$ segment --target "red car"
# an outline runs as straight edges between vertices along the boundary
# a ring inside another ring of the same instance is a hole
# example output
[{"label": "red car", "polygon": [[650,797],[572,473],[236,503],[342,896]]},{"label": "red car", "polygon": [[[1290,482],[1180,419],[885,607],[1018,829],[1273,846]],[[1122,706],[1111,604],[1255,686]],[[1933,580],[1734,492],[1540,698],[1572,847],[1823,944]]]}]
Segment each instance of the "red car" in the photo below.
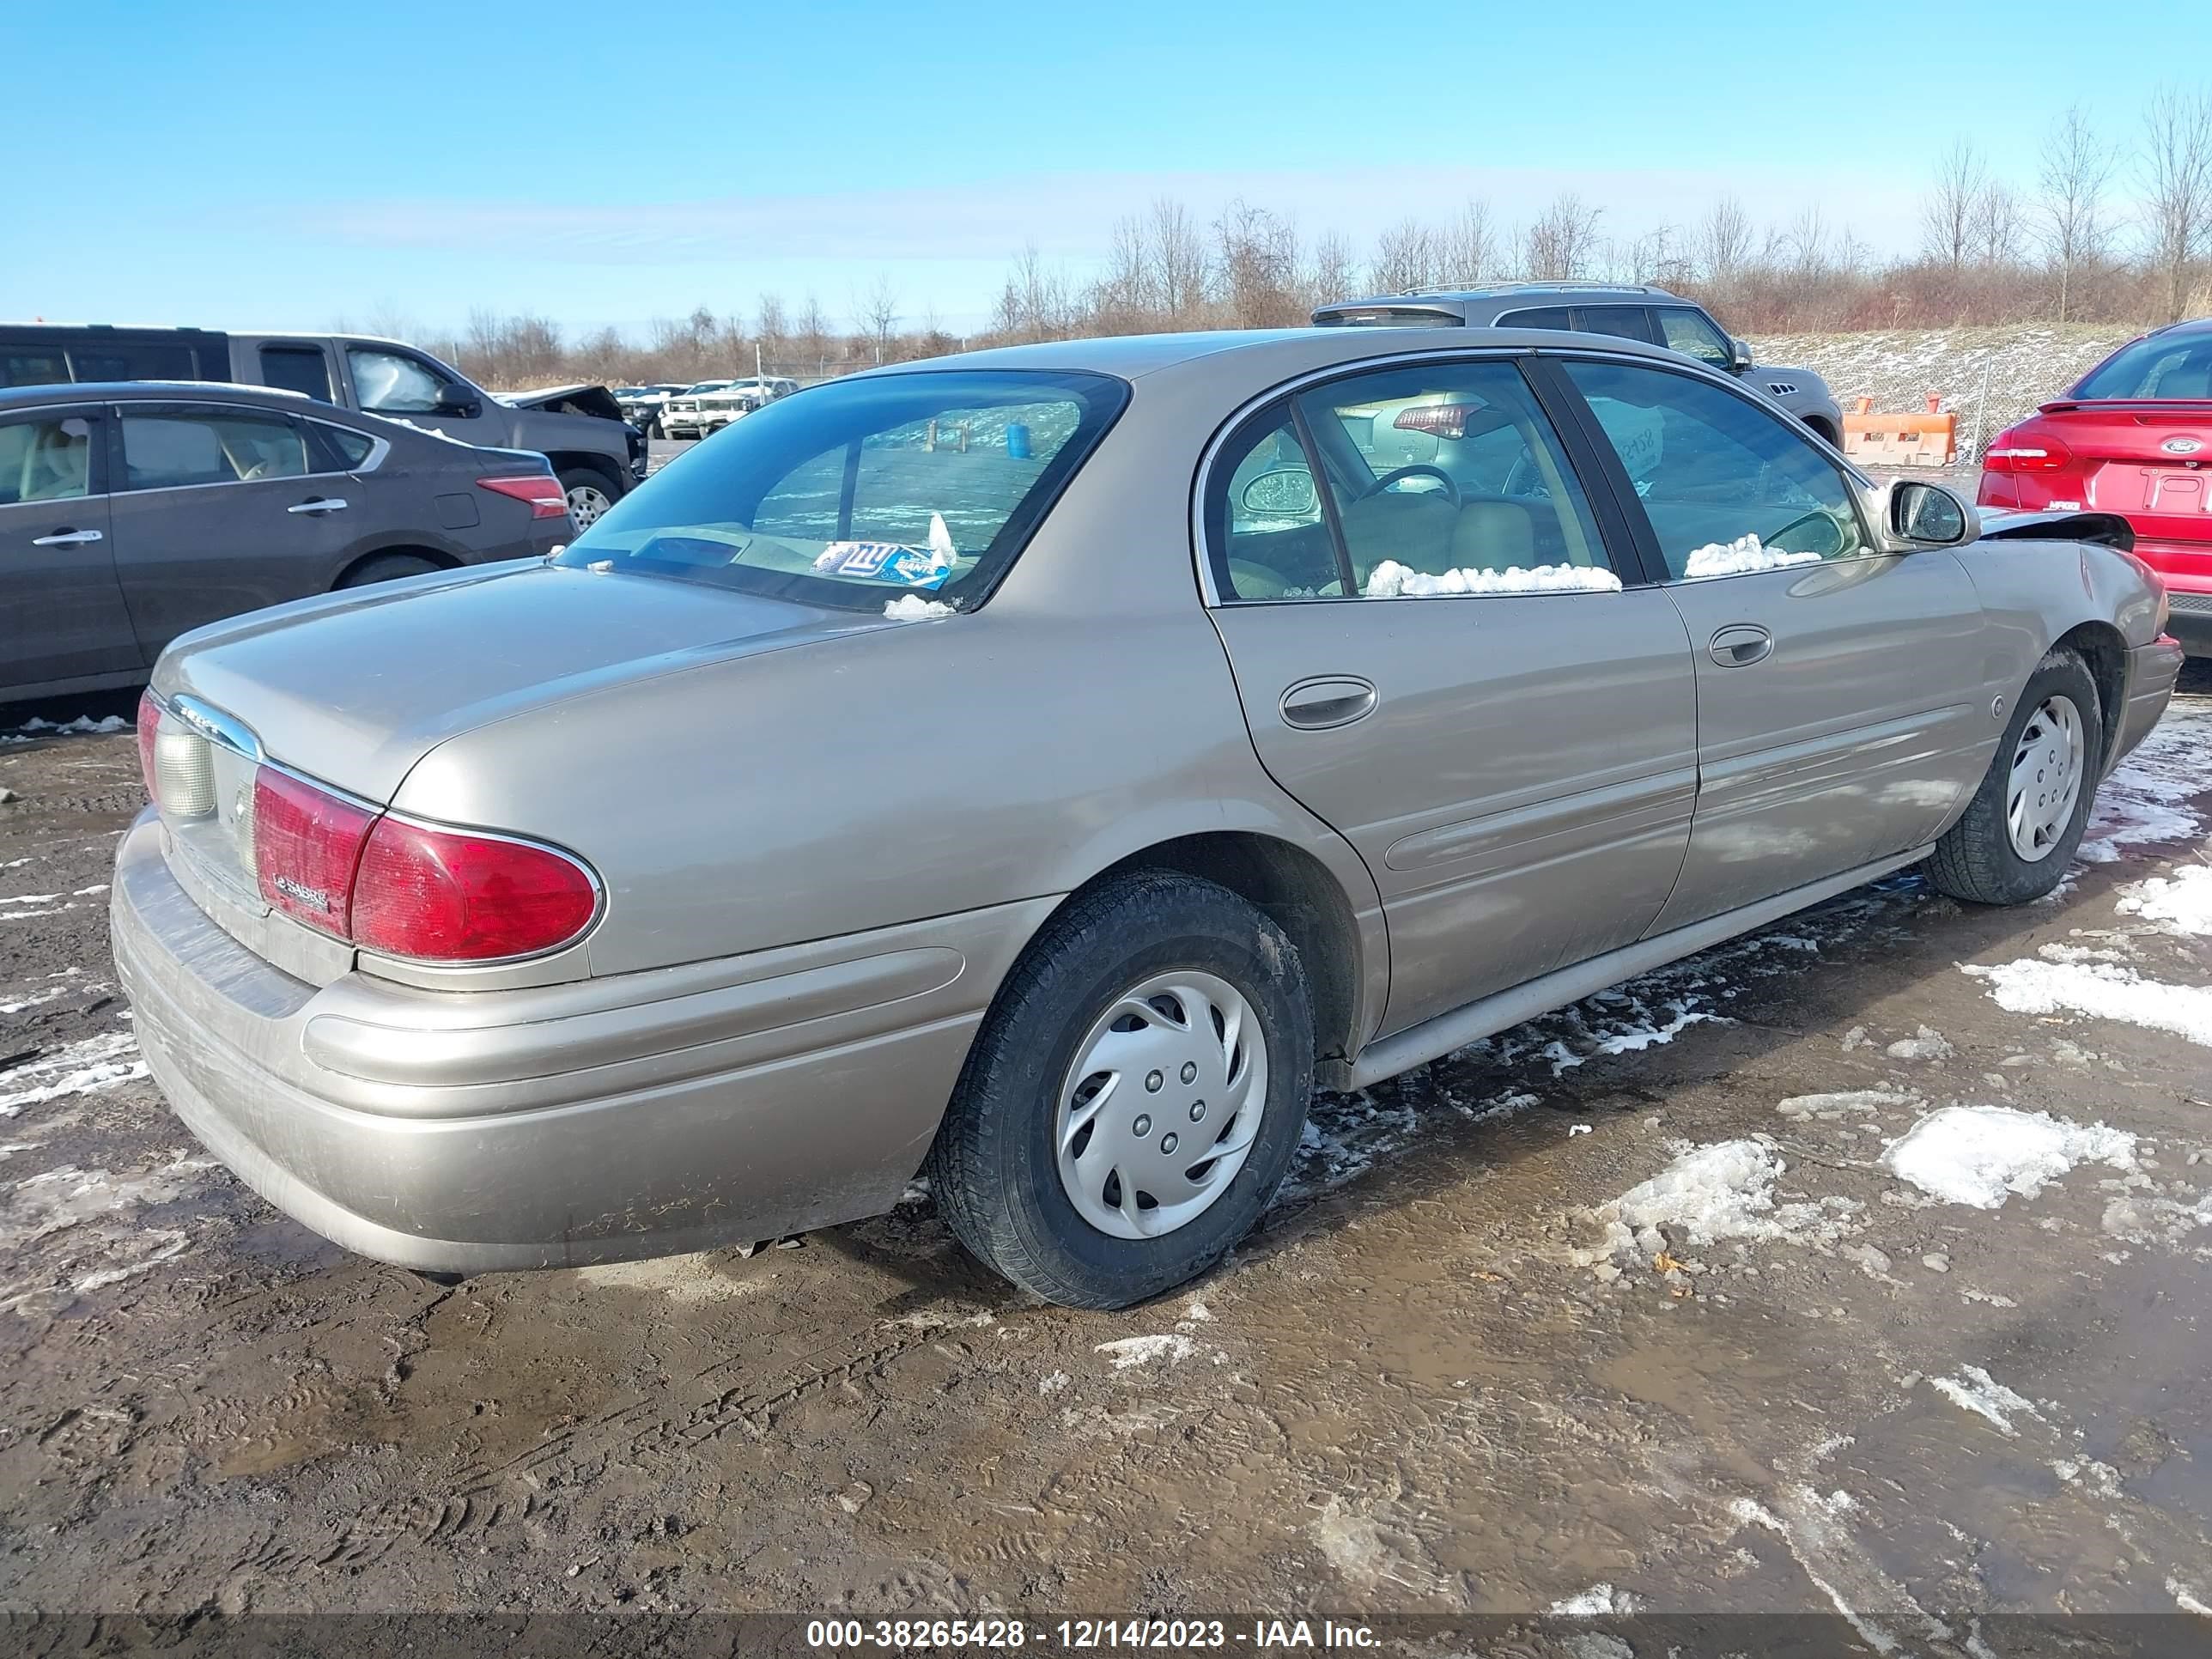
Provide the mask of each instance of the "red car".
[{"label": "red car", "polygon": [[1978,499],[1983,506],[2001,509],[2098,511],[2122,515],[2133,528],[2135,552],[2161,575],[2170,593],[2170,630],[2192,656],[2212,656],[2212,319],[2161,328],[2123,347],[2092,370],[2061,400],[2043,404],[2036,415],[1996,436],[1986,453]]}]

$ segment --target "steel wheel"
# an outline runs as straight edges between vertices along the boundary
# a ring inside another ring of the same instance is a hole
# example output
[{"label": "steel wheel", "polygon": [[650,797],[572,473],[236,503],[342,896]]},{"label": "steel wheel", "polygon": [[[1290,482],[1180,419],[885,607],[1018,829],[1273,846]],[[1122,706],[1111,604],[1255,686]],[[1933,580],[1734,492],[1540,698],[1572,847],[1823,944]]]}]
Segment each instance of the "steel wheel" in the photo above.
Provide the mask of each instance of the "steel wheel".
[{"label": "steel wheel", "polygon": [[1259,1021],[1243,994],[1215,975],[1188,970],[1153,975],[1118,996],[1079,1043],[1059,1092],[1054,1144],[1063,1189],[1080,1217],[1099,1231],[1121,1238],[1152,1238],[1174,1231],[1202,1213],[1227,1190],[1257,1138],[1267,1091],[1267,1054]]},{"label": "steel wheel", "polygon": [[2046,858],[2066,833],[2082,787],[2086,750],[2081,717],[2071,698],[2053,695],[2037,707],[2022,727],[2013,755],[2007,798],[2007,825],[2012,849],[2023,861],[2036,862]]},{"label": "steel wheel", "polygon": [[606,489],[595,483],[578,483],[568,487],[565,493],[569,514],[579,530],[587,528],[611,507],[612,500]]}]

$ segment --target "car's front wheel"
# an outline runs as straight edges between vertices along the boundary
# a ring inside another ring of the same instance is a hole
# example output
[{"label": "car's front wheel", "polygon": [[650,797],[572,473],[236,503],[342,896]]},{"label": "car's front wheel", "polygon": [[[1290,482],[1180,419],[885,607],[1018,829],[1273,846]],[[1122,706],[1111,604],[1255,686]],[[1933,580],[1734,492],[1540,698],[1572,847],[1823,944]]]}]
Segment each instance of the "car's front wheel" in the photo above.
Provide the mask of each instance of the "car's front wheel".
[{"label": "car's front wheel", "polygon": [[1147,1299],[1206,1270],[1251,1228],[1286,1173],[1303,1131],[1312,1070],[1314,1017],[1297,951],[1267,916],[1218,884],[1177,873],[1147,872],[1110,880],[1054,916],[1017,965],[980,1031],[931,1155],[933,1184],[942,1213],[971,1252],[1015,1283],[1054,1303],[1092,1308],[1121,1308]]},{"label": "car's front wheel", "polygon": [[1990,764],[1966,812],[1939,841],[1925,868],[1937,890],[1961,900],[1990,904],[2018,904],[2044,896],[2057,887],[2075,856],[2085,829],[2101,765],[2101,706],[2094,680],[2079,654],[2061,647],[2046,653],[2026,684]]}]

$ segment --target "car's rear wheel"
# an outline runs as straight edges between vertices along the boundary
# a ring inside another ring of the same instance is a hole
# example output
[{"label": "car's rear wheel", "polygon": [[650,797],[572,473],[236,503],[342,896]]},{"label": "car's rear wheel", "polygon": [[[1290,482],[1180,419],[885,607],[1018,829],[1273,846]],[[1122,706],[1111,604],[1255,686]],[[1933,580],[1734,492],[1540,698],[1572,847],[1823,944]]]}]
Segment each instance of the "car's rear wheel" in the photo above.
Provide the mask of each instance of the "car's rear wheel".
[{"label": "car's rear wheel", "polygon": [[424,574],[444,568],[435,561],[418,555],[386,554],[368,558],[345,573],[337,585],[341,589],[356,588]]},{"label": "car's rear wheel", "polygon": [[1950,896],[1980,903],[2017,904],[2044,896],[2056,888],[2072,861],[2085,828],[2101,764],[2101,708],[2094,681],[2082,659],[2070,650],[2057,647],[2044,657],[2022,692],[1990,766],[1965,814],[1940,840],[1926,866],[1932,884]]},{"label": "car's rear wheel", "polygon": [[1298,1145],[1310,1088],[1314,1028],[1304,973],[1293,945],[1264,914],[1218,884],[1180,874],[1148,872],[1109,881],[1055,915],[1013,970],[979,1033],[931,1155],[932,1181],[942,1213],[971,1252],[1015,1283],[1054,1303],[1092,1308],[1121,1308],[1149,1298],[1206,1270],[1251,1228],[1278,1187]]},{"label": "car's rear wheel", "polygon": [[579,531],[587,528],[613,505],[619,489],[605,474],[592,467],[577,466],[562,471],[557,477],[566,496],[569,515]]}]

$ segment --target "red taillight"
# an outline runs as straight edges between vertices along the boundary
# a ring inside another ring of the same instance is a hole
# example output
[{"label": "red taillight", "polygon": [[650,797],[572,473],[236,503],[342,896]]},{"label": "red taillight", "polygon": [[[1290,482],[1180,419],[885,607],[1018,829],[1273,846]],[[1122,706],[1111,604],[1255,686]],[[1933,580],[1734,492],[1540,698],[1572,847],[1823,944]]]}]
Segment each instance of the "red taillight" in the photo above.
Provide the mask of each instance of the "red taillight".
[{"label": "red taillight", "polygon": [[557,479],[550,474],[514,477],[482,477],[476,481],[478,488],[529,503],[533,520],[564,517],[568,510],[565,494]]},{"label": "red taillight", "polygon": [[362,855],[352,893],[351,937],[362,948],[397,957],[445,962],[478,962],[539,953],[568,943],[585,931],[598,910],[598,890],[580,864],[562,854],[531,843],[429,828],[387,817],[377,820]]},{"label": "red taillight", "polygon": [[1486,405],[1476,401],[1412,406],[1401,410],[1392,423],[1400,429],[1427,433],[1455,441],[1463,437],[1469,417]]},{"label": "red taillight", "polygon": [[158,805],[159,795],[156,779],[155,745],[161,719],[161,706],[153,699],[150,690],[142,695],[137,706],[136,719],[137,740],[143,783],[149,800]]},{"label": "red taillight", "polygon": [[374,814],[265,765],[255,779],[253,839],[258,879],[262,896],[273,908],[319,931],[342,939],[348,938],[355,872]]},{"label": "red taillight", "polygon": [[2046,434],[2027,427],[2012,428],[1999,434],[1984,454],[1984,465],[1986,471],[2002,472],[2057,472],[2072,466],[2074,455],[2063,444]]}]

